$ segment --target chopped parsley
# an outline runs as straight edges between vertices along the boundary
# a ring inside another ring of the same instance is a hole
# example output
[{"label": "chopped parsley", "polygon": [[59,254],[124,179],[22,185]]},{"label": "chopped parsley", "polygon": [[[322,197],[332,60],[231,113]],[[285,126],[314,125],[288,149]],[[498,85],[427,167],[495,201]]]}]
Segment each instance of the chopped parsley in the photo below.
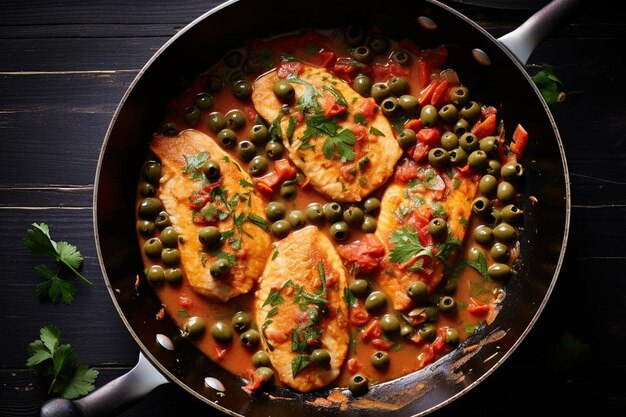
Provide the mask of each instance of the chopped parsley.
[{"label": "chopped parsley", "polygon": [[208,152],[201,152],[196,155],[184,156],[186,163],[183,173],[191,174],[191,178],[194,180],[200,180],[204,179],[204,175],[201,169],[202,165],[208,160],[209,156]]},{"label": "chopped parsley", "polygon": [[246,221],[247,221],[259,227],[263,230],[267,232],[269,230],[269,226],[266,220],[259,216],[253,213],[249,213],[247,217],[246,216]]},{"label": "chopped parsley", "polygon": [[389,240],[394,244],[390,252],[390,260],[395,263],[399,263],[403,264],[408,262],[412,257],[427,256],[432,257],[432,251],[430,247],[424,247],[419,240],[419,236],[413,227],[404,227],[393,232]]},{"label": "chopped parsley", "polygon": [[297,356],[293,358],[291,363],[292,373],[292,377],[294,378],[304,369],[309,365],[310,361],[309,355],[297,355]]},{"label": "chopped parsley", "polygon": [[479,272],[484,279],[488,279],[488,270],[486,260],[482,253],[478,253],[477,259],[474,261],[468,259],[464,260],[464,263]]},{"label": "chopped parsley", "polygon": [[276,289],[272,288],[268,296],[262,305],[262,307],[269,305],[273,307],[281,304],[284,302],[284,298],[282,297],[280,293],[280,289]]},{"label": "chopped parsley", "polygon": [[353,294],[348,287],[345,287],[344,290],[343,298],[345,302],[348,307],[354,307],[358,306],[358,301],[356,297]]},{"label": "chopped parsley", "polygon": [[355,113],[353,117],[355,123],[362,125],[367,125],[367,121],[363,114],[361,113]]},{"label": "chopped parsley", "polygon": [[373,126],[371,126],[369,132],[371,134],[378,136],[384,136],[384,133],[380,131],[380,130]]},{"label": "chopped parsley", "polygon": [[335,87],[331,86],[324,86],[323,89],[329,92],[333,95],[335,99],[337,104],[343,106],[348,106],[348,104],[345,98]]},{"label": "chopped parsley", "polygon": [[280,252],[276,249],[275,248],[272,254],[271,260],[273,261],[274,260],[278,257],[279,253]]}]

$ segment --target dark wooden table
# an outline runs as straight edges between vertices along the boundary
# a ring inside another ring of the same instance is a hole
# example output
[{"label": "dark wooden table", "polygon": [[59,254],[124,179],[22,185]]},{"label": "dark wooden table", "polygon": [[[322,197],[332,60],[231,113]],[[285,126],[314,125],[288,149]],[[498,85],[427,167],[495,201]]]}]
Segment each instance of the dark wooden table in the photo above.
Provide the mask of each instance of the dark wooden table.
[{"label": "dark wooden table", "polygon": [[[220,1],[117,0],[85,1],[76,0],[27,2],[4,0],[0,9],[0,416],[36,415],[47,395],[45,389],[25,367],[27,344],[38,337],[38,329],[47,322],[60,327],[64,340],[75,347],[80,361],[99,368],[98,387],[127,371],[136,363],[138,350],[114,308],[104,284],[96,256],[92,219],[92,193],[98,156],[108,124],[123,93],[149,57],[179,29]],[[610,12],[590,1],[568,25],[542,44],[529,59],[531,64],[550,63],[568,90],[580,90],[552,108],[563,139],[571,175],[572,205],[570,237],[566,257],[556,288],[544,313],[523,344],[504,365],[471,392],[433,415],[532,415],[545,408],[560,415],[578,415],[594,409],[594,415],[626,415],[626,347],[626,102],[622,88],[626,65],[623,52],[626,25],[619,14]],[[82,272],[93,280],[93,287],[80,284],[74,305],[39,303],[34,293],[38,279],[32,268],[40,261],[29,255],[20,242],[30,222],[48,222],[54,238],[76,243],[86,258]],[[183,413],[216,415],[220,414],[173,385],[165,385],[156,390],[122,416],[166,416]],[[529,11],[501,11],[451,3],[498,37],[528,18]]]}]

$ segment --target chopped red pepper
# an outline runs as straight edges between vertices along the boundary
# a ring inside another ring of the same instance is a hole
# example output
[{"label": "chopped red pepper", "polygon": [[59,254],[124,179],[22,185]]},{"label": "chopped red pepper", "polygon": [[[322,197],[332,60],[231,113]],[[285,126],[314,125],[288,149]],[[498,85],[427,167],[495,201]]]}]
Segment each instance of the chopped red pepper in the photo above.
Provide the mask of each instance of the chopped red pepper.
[{"label": "chopped red pepper", "polygon": [[281,159],[275,161],[273,165],[276,172],[281,180],[288,180],[294,178],[296,175],[296,168],[289,163],[289,160],[285,159]]},{"label": "chopped red pepper", "polygon": [[435,90],[440,83],[439,79],[433,79],[428,86],[421,90],[418,96],[418,101],[421,107],[428,104],[431,100]]},{"label": "chopped red pepper", "polygon": [[441,130],[437,127],[430,128],[425,128],[421,129],[417,132],[417,137],[418,141],[423,143],[429,146],[434,146],[438,143],[441,138],[442,134]]},{"label": "chopped red pepper", "polygon": [[367,341],[371,339],[379,338],[382,334],[382,328],[378,319],[373,319],[375,320],[370,321],[361,334],[361,338],[363,341]]},{"label": "chopped red pepper", "polygon": [[411,119],[403,126],[407,129],[410,129],[416,132],[423,128],[423,122],[419,119]]},{"label": "chopped red pepper", "polygon": [[324,109],[324,115],[326,118],[330,118],[344,113],[347,109],[347,106],[336,104],[338,103],[333,103],[332,105]]},{"label": "chopped red pepper", "polygon": [[418,82],[417,86],[420,88],[423,88],[429,84],[431,80],[431,68],[425,60],[421,59],[417,62],[418,68]]},{"label": "chopped red pepper", "polygon": [[378,349],[384,351],[389,351],[394,346],[394,342],[387,341],[381,338],[376,338],[371,341],[371,344]]},{"label": "chopped red pepper", "polygon": [[475,135],[480,139],[491,135],[494,133],[496,126],[496,118],[495,114],[490,114],[485,120],[479,121],[472,127],[471,132]]},{"label": "chopped red pepper", "polygon": [[327,68],[331,67],[334,62],[336,58],[334,52],[326,50],[321,50],[318,54],[321,60],[320,66],[326,68]]},{"label": "chopped red pepper", "polygon": [[367,323],[369,319],[369,315],[366,310],[361,307],[354,307],[350,309],[350,323],[355,326],[361,326]]},{"label": "chopped red pepper", "polygon": [[488,305],[479,305],[472,303],[467,307],[467,311],[471,314],[478,317],[486,315],[490,310],[490,306]]},{"label": "chopped red pepper", "polygon": [[446,101],[449,101],[449,94],[445,94],[448,90],[449,82],[446,80],[441,81],[434,90],[430,101],[432,105],[439,107],[445,104]]},{"label": "chopped red pepper", "polygon": [[414,161],[419,162],[420,162],[426,158],[430,149],[428,145],[421,141],[416,143],[415,147],[412,148],[413,150],[411,154]]},{"label": "chopped red pepper", "polygon": [[353,374],[357,372],[360,368],[360,365],[357,358],[352,358],[348,360],[347,364],[347,368],[349,372]]},{"label": "chopped red pepper", "polygon": [[519,158],[522,158],[523,151],[526,145],[528,138],[528,134],[522,125],[518,124],[513,134],[513,140],[510,146],[511,151]]},{"label": "chopped red pepper", "polygon": [[211,200],[211,196],[203,190],[198,190],[193,193],[188,199],[188,206],[194,210],[198,210],[202,208]]},{"label": "chopped red pepper", "polygon": [[405,159],[397,166],[395,174],[395,178],[400,181],[405,183],[412,179],[417,177],[417,165],[413,160]]},{"label": "chopped red pepper", "polygon": [[363,115],[364,118],[368,121],[372,121],[375,117],[377,113],[379,108],[373,98],[368,98],[364,100],[355,113],[359,113]]}]

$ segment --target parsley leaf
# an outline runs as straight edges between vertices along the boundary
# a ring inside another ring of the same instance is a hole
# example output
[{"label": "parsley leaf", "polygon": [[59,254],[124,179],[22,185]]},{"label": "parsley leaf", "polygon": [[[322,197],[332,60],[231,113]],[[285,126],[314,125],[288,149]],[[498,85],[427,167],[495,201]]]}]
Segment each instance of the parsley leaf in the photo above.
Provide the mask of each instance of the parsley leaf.
[{"label": "parsley leaf", "polygon": [[468,259],[465,260],[464,263],[469,266],[473,268],[477,271],[482,275],[484,279],[488,279],[488,272],[486,260],[484,256],[480,253],[479,253],[476,261],[472,261]]},{"label": "parsley leaf", "polygon": [[292,377],[294,378],[305,368],[309,365],[310,361],[309,355],[298,355],[293,358],[291,363],[292,373]]},{"label": "parsley leaf", "polygon": [[355,113],[353,117],[355,123],[362,125],[367,125],[367,121],[363,114],[361,113]]},{"label": "parsley leaf", "polygon": [[191,178],[194,180],[200,180],[204,178],[203,174],[201,170],[202,165],[208,160],[209,156],[208,152],[201,152],[196,155],[184,156],[186,163],[183,173],[191,174]]},{"label": "parsley leaf", "polygon": [[41,376],[50,381],[48,392],[58,394],[68,399],[73,399],[95,390],[94,383],[98,375],[98,371],[85,365],[77,365],[76,353],[70,345],[66,344],[60,345],[61,332],[54,325],[45,325],[40,331],[40,338],[29,344],[27,349],[28,357],[26,366],[37,375]]},{"label": "parsley leaf", "polygon": [[358,301],[356,297],[353,294],[348,287],[345,287],[344,290],[343,298],[345,302],[348,307],[357,307],[358,305]]},{"label": "parsley leaf", "polygon": [[547,64],[542,64],[541,70],[532,77],[533,82],[535,83],[548,105],[553,105],[563,100],[565,94],[563,90],[564,86],[560,79],[555,74],[551,66]]},{"label": "parsley leaf", "polygon": [[378,129],[373,126],[371,126],[369,132],[370,133],[377,136],[384,136],[384,133],[382,132]]},{"label": "parsley leaf", "polygon": [[356,137],[352,131],[347,129],[344,129],[339,132],[327,138],[322,147],[322,151],[327,159],[333,158],[336,149],[342,161],[353,161],[355,155],[353,147],[356,141]]},{"label": "parsley leaf", "polygon": [[36,294],[40,300],[45,300],[47,297],[55,303],[61,300],[66,304],[71,304],[77,291],[76,287],[74,284],[59,277],[45,265],[36,265],[35,270],[40,277],[45,280],[36,286]]},{"label": "parsley leaf", "polygon": [[259,216],[253,213],[249,213],[246,219],[246,221],[250,222],[259,227],[263,230],[267,232],[269,230],[269,226],[266,220]]},{"label": "parsley leaf", "polygon": [[279,290],[272,288],[270,291],[268,296],[262,305],[262,307],[263,307],[269,304],[273,307],[274,307],[283,303],[284,301],[283,297],[281,295]]},{"label": "parsley leaf", "polygon": [[348,106],[348,104],[345,98],[335,87],[331,86],[325,86],[321,88],[325,89],[324,90],[329,92],[333,95],[335,99],[337,104],[343,106]]},{"label": "parsley leaf", "polygon": [[390,260],[395,263],[405,263],[415,256],[427,256],[432,257],[432,252],[430,247],[424,247],[419,240],[419,236],[413,227],[404,227],[393,232],[389,240],[394,244],[390,252]]},{"label": "parsley leaf", "polygon": [[316,112],[321,112],[321,107],[318,101],[318,99],[320,96],[319,92],[315,89],[313,85],[303,80],[298,78],[294,73],[285,79],[289,81],[289,82],[303,85],[305,88],[304,92],[298,98],[298,109],[303,112],[309,110],[313,110]]}]

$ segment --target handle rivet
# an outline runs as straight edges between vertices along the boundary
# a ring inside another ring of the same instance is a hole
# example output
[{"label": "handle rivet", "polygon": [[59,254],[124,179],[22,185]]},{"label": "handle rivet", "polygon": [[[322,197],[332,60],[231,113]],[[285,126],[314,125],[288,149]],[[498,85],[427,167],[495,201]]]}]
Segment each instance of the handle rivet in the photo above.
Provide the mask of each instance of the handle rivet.
[{"label": "handle rivet", "polygon": [[482,50],[478,48],[474,48],[472,51],[472,55],[473,57],[480,65],[487,66],[491,65],[491,60],[487,54]]},{"label": "handle rivet", "polygon": [[434,30],[438,28],[437,24],[430,18],[425,16],[421,16],[417,18],[418,25],[419,24],[423,29],[428,30]]}]

